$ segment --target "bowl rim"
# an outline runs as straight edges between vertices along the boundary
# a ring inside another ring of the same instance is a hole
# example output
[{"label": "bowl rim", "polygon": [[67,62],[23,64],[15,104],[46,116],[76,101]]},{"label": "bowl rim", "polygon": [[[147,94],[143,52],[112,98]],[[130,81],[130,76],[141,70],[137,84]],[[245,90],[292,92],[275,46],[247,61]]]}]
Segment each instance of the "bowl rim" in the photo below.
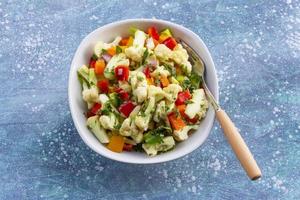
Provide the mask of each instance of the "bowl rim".
[{"label": "bowl rim", "polygon": [[215,83],[214,89],[212,92],[217,102],[219,101],[219,88],[217,72],[210,52],[205,44],[201,38],[195,33],[182,25],[176,24],[176,23],[160,19],[138,18],[131,18],[133,19],[128,19],[116,21],[109,23],[99,27],[86,35],[81,41],[75,52],[75,53],[72,59],[71,66],[69,71],[68,84],[68,98],[70,111],[74,125],[81,138],[88,147],[98,154],[107,158],[113,160],[120,162],[132,164],[149,164],[162,163],[178,159],[187,155],[194,151],[202,145],[207,139],[211,132],[215,119],[215,111],[213,114],[213,118],[212,122],[208,124],[208,129],[209,131],[205,139],[194,147],[185,152],[180,154],[176,154],[176,156],[170,156],[163,159],[151,160],[151,162],[144,161],[142,162],[131,160],[124,159],[121,157],[116,156],[112,157],[110,155],[112,154],[107,154],[100,151],[92,145],[80,130],[79,123],[76,116],[77,114],[73,108],[75,104],[72,99],[71,92],[71,83],[72,77],[71,79],[73,69],[75,64],[75,57],[78,53],[86,41],[88,41],[90,35],[92,35],[97,32],[101,29],[106,29],[123,24],[130,23],[139,23],[143,22],[158,23],[162,23],[168,25],[174,26],[179,29],[182,29],[190,34],[197,39],[204,49],[208,56],[207,58],[212,65],[211,68],[213,76],[214,74]]}]

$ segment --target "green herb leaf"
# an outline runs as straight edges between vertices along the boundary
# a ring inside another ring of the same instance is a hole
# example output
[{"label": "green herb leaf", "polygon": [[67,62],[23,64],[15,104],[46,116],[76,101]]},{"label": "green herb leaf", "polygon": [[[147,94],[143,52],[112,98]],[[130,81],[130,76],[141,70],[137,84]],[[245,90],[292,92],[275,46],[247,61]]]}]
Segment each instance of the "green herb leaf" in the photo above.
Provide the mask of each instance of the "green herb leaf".
[{"label": "green herb leaf", "polygon": [[107,50],[106,49],[102,49],[101,55],[102,54],[108,53],[107,52]]},{"label": "green herb leaf", "polygon": [[167,135],[171,134],[172,131],[171,130],[169,127],[161,126],[148,132],[144,135],[144,139],[145,143],[150,144],[159,144],[163,142],[163,139],[165,135]]},{"label": "green herb leaf", "polygon": [[159,144],[163,142],[163,135],[157,134],[155,134],[151,133],[151,131],[147,133],[146,133],[144,137],[145,143],[150,144]]},{"label": "green herb leaf", "polygon": [[144,64],[149,54],[148,50],[147,48],[144,52],[142,59],[142,64]]},{"label": "green herb leaf", "polygon": [[117,54],[122,53],[122,48],[120,46],[116,46],[116,52]]},{"label": "green herb leaf", "polygon": [[133,150],[139,152],[143,152],[144,151],[142,147],[142,143],[140,143],[138,144],[133,146]]},{"label": "green herb leaf", "polygon": [[95,54],[93,54],[91,58],[93,60],[97,60],[98,58],[99,57]]},{"label": "green herb leaf", "polygon": [[122,101],[117,93],[113,92],[114,93],[110,93],[109,96],[110,101],[113,106],[117,108],[121,105]]},{"label": "green herb leaf", "polygon": [[168,70],[171,75],[172,76],[176,76],[176,71],[175,67],[174,67],[171,65],[164,63],[163,66],[164,66],[166,70]]}]

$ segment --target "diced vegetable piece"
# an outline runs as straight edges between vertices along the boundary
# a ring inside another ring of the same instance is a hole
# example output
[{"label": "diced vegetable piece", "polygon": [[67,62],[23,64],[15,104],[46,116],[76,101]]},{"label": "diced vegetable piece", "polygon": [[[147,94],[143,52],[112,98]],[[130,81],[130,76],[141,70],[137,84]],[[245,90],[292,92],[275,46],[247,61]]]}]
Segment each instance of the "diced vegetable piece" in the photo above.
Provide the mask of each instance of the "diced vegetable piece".
[{"label": "diced vegetable piece", "polygon": [[118,107],[120,106],[122,102],[119,96],[116,92],[112,92],[114,93],[109,93],[109,98],[112,105],[117,108]]},{"label": "diced vegetable piece", "polygon": [[120,104],[119,110],[124,116],[128,117],[135,107],[137,105],[135,105],[130,101],[126,101],[128,102],[124,102],[121,106]]},{"label": "diced vegetable piece", "polygon": [[186,105],[184,104],[180,105],[178,105],[176,106],[179,112],[182,116],[184,116],[185,108],[186,110]]},{"label": "diced vegetable piece", "polygon": [[100,59],[96,61],[95,66],[95,74],[98,75],[103,75],[103,74],[105,67],[105,61],[102,59]]},{"label": "diced vegetable piece", "polygon": [[184,122],[180,116],[176,116],[176,113],[170,113],[168,116],[169,121],[173,129],[178,130],[180,130],[186,126],[185,122]]},{"label": "diced vegetable piece", "polygon": [[91,59],[89,63],[89,67],[91,68],[95,68],[95,66],[96,60],[92,59]]},{"label": "diced vegetable piece", "polygon": [[153,42],[155,47],[159,44],[158,40],[153,39]]},{"label": "diced vegetable piece", "polygon": [[101,92],[102,93],[108,93],[109,89],[109,81],[106,79],[104,79],[97,82],[98,89],[99,88]]},{"label": "diced vegetable piece", "polygon": [[193,129],[197,129],[198,126],[196,125],[188,125],[190,126],[186,126],[180,130],[177,130],[173,131],[173,134],[174,138],[178,141],[182,141],[188,139],[188,135],[189,131]]},{"label": "diced vegetable piece", "polygon": [[195,116],[195,117],[191,119],[185,114],[186,106],[187,105],[183,104],[181,105],[177,105],[177,108],[182,117],[184,117],[186,121],[190,122],[190,123],[194,124],[198,121],[199,117],[197,116]]},{"label": "diced vegetable piece", "polygon": [[114,56],[116,53],[116,47],[114,46],[112,47],[108,49],[107,48],[107,53],[112,56]]},{"label": "diced vegetable piece", "polygon": [[147,78],[147,81],[148,85],[154,85],[154,80],[151,76],[151,78]]},{"label": "diced vegetable piece", "polygon": [[163,40],[163,44],[165,44],[168,48],[172,50],[176,47],[177,43],[175,39],[171,37],[167,38],[164,42]]},{"label": "diced vegetable piece", "polygon": [[[185,80],[185,76],[181,75],[177,75],[176,78],[179,83],[182,84],[184,81]],[[177,74],[177,70],[176,73]],[[176,67],[176,69],[177,69],[177,68]]]},{"label": "diced vegetable piece", "polygon": [[185,120],[193,124],[196,124],[194,123],[198,122],[199,118],[197,115],[193,118],[191,120],[188,116],[184,119],[187,119]]},{"label": "diced vegetable piece", "polygon": [[182,76],[183,72],[182,73],[182,69],[179,65],[175,65],[176,73],[177,77],[180,76]]},{"label": "diced vegetable piece", "polygon": [[171,33],[170,29],[166,29],[162,31],[159,36],[159,42],[161,43],[167,39],[167,38],[172,37],[172,33]]},{"label": "diced vegetable piece", "polygon": [[193,119],[196,115],[197,113],[201,111],[201,104],[203,104],[207,101],[206,100],[205,94],[203,89],[197,89],[193,91],[192,101],[193,101],[192,103],[188,104],[186,109],[185,113],[189,118]]},{"label": "diced vegetable piece", "polygon": [[149,26],[148,31],[149,36],[156,40],[159,40],[159,35],[157,29],[154,27],[150,27]]},{"label": "diced vegetable piece", "polygon": [[132,151],[133,147],[133,145],[131,144],[127,144],[125,143],[123,147],[123,150],[126,151]]},{"label": "diced vegetable piece", "polygon": [[109,99],[107,95],[105,94],[100,94],[99,96],[99,100],[102,105],[104,105]]},{"label": "diced vegetable piece", "polygon": [[118,79],[116,80],[123,81],[127,81],[129,76],[129,68],[126,66],[125,66],[119,65],[121,66],[117,66],[115,69],[115,77]]},{"label": "diced vegetable piece", "polygon": [[151,74],[150,76],[151,72],[149,67],[145,67],[147,68],[144,68],[143,73],[145,74],[146,78],[151,78]]},{"label": "diced vegetable piece", "polygon": [[99,120],[99,116],[97,114],[96,116],[90,117],[87,119],[87,125],[90,130],[91,128],[91,130],[101,143],[108,143],[109,141],[109,139],[107,135],[105,130],[101,127]]},{"label": "diced vegetable piece", "polygon": [[108,145],[107,144],[107,148],[114,152],[120,153],[121,152],[122,152],[124,145],[124,138],[122,136],[114,135],[110,138],[110,141]]},{"label": "diced vegetable piece", "polygon": [[110,79],[108,80],[113,80],[115,78],[115,74],[114,74],[116,66],[129,66],[129,59],[127,59],[125,54],[123,52],[112,57],[107,64],[105,68],[104,73],[105,78]]},{"label": "diced vegetable piece", "polygon": [[120,45],[123,46],[127,46],[129,39],[130,38],[122,38],[121,42],[120,40]]},{"label": "diced vegetable piece", "polygon": [[124,99],[124,101],[129,99],[129,95],[128,92],[127,92],[121,88],[117,88],[116,91],[119,95],[119,96],[123,101]]},{"label": "diced vegetable piece", "polygon": [[162,76],[161,75],[160,80],[162,87],[167,87],[169,85],[169,81],[167,77],[166,76]]},{"label": "diced vegetable piece", "polygon": [[127,46],[132,46],[133,44],[133,38],[134,37],[130,36],[127,43]]},{"label": "diced vegetable piece", "polygon": [[120,47],[122,46],[116,46],[116,54],[122,53],[123,51],[124,50]]},{"label": "diced vegetable piece", "polygon": [[101,108],[101,104],[97,103],[96,102],[92,108],[91,108],[90,112],[94,114],[95,116]]},{"label": "diced vegetable piece", "polygon": [[177,98],[175,102],[176,105],[180,105],[184,104],[187,100],[191,99],[192,97],[189,91],[190,90],[186,90],[182,92],[179,92]]}]

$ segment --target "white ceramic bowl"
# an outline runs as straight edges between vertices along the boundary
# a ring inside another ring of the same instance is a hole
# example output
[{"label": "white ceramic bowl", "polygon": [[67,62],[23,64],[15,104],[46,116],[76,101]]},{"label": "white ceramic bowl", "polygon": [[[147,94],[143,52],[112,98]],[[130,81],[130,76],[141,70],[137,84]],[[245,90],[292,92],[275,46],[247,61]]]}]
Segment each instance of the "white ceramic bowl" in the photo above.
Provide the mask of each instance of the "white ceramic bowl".
[{"label": "white ceramic bowl", "polygon": [[218,101],[218,85],[216,73],[213,61],[207,48],[203,41],[192,31],[180,25],[166,21],[153,19],[131,19],[129,20],[119,21],[101,27],[92,32],[85,37],[79,46],[74,56],[69,75],[69,84],[68,88],[69,104],[74,123],[83,141],[92,149],[101,155],[114,160],[129,163],[143,164],[158,163],[168,161],[179,158],[191,152],[196,149],[205,141],[209,134],[213,125],[215,115],[211,106],[209,109],[207,115],[200,125],[199,129],[195,132],[185,141],[178,144],[174,150],[160,154],[154,157],[148,157],[145,153],[135,152],[131,152],[115,153],[109,150],[96,139],[86,126],[86,118],[84,114],[86,107],[81,95],[81,87],[77,77],[77,69],[84,64],[87,64],[93,52],[95,43],[100,40],[108,42],[113,40],[117,36],[128,36],[129,32],[129,28],[133,26],[146,31],[147,27],[154,26],[161,30],[165,28],[170,28],[174,36],[182,39],[189,44],[192,48],[196,50],[203,60],[206,65],[207,74],[206,79],[208,86],[215,97]]}]

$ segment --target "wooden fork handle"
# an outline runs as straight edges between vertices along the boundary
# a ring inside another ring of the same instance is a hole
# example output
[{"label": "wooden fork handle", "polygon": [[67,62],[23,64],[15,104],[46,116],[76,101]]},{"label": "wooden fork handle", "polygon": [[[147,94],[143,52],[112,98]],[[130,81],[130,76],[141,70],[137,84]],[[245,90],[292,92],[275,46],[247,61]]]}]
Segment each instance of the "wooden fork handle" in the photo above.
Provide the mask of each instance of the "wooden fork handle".
[{"label": "wooden fork handle", "polygon": [[216,116],[223,130],[224,134],[226,137],[232,148],[244,169],[251,180],[255,180],[261,177],[261,171],[249,149],[238,131],[234,124],[224,110],[220,109],[216,112]]}]

